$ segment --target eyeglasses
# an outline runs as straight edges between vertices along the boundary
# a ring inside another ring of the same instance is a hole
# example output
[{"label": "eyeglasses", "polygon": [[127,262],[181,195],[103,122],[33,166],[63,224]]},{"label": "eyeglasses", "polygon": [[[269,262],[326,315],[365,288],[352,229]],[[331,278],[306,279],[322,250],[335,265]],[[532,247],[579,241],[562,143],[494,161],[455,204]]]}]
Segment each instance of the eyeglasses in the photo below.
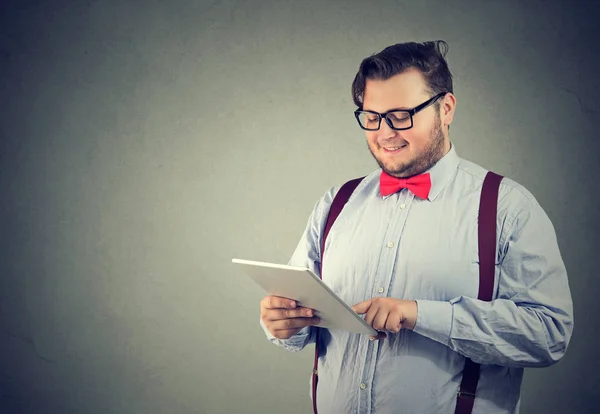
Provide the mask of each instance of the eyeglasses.
[{"label": "eyeglasses", "polygon": [[381,121],[383,117],[391,129],[396,130],[406,130],[413,127],[413,116],[420,111],[435,103],[439,99],[447,94],[447,92],[442,92],[412,109],[402,110],[392,110],[385,113],[379,113],[374,111],[362,110],[356,110],[354,113],[357,120],[361,128],[368,131],[375,131],[380,129]]}]

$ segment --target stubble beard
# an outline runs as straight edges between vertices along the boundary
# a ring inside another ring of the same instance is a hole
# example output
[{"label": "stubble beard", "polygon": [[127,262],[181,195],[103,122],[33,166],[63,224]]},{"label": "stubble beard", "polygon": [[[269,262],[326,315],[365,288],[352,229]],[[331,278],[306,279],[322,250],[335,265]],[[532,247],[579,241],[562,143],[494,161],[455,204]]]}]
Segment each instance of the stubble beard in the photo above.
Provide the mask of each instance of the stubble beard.
[{"label": "stubble beard", "polygon": [[384,164],[381,159],[376,156],[369,146],[369,150],[379,165],[381,169],[390,175],[401,178],[408,178],[423,173],[435,165],[444,155],[444,147],[445,139],[440,124],[439,111],[434,126],[431,131],[430,135],[430,139],[425,150],[414,159],[400,164],[394,169],[387,168]]}]

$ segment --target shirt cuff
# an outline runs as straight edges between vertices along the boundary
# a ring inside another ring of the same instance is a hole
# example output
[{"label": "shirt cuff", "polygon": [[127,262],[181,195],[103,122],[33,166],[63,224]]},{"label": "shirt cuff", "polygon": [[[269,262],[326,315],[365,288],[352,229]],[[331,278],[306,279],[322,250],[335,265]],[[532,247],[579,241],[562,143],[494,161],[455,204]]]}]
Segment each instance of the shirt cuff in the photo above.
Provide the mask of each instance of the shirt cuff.
[{"label": "shirt cuff", "polygon": [[450,336],[452,324],[453,312],[452,304],[449,302],[425,300],[417,300],[417,320],[413,331],[419,334],[448,346],[450,345]]},{"label": "shirt cuff", "polygon": [[298,332],[294,335],[287,339],[280,339],[273,336],[266,328],[261,318],[260,324],[264,331],[269,341],[274,344],[280,346],[289,351],[295,352],[300,351],[304,348],[308,341],[310,333],[310,327],[308,326],[303,328]]}]

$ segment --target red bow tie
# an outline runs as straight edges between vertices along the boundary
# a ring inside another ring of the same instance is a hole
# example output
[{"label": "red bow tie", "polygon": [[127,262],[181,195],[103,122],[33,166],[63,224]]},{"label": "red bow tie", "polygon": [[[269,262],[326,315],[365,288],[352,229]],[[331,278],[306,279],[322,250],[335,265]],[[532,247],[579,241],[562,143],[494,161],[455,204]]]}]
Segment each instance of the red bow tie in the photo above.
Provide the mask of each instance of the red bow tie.
[{"label": "red bow tie", "polygon": [[428,196],[431,188],[431,181],[429,173],[417,175],[406,179],[394,177],[382,171],[380,178],[380,191],[383,196],[387,196],[396,192],[403,188],[407,188],[416,196],[425,200]]}]

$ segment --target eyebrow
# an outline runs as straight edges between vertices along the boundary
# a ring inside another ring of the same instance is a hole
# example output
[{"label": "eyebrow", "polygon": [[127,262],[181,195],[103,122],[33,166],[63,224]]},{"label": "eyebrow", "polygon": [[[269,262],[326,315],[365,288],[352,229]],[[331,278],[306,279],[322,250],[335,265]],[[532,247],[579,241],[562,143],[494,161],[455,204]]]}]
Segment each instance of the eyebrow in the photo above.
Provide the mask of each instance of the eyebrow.
[{"label": "eyebrow", "polygon": [[408,108],[410,107],[395,108],[387,110],[382,112],[378,112],[371,109],[367,109],[363,107],[362,110],[365,111],[372,112],[380,114],[387,113],[395,111],[408,111],[414,108],[415,107]]}]

